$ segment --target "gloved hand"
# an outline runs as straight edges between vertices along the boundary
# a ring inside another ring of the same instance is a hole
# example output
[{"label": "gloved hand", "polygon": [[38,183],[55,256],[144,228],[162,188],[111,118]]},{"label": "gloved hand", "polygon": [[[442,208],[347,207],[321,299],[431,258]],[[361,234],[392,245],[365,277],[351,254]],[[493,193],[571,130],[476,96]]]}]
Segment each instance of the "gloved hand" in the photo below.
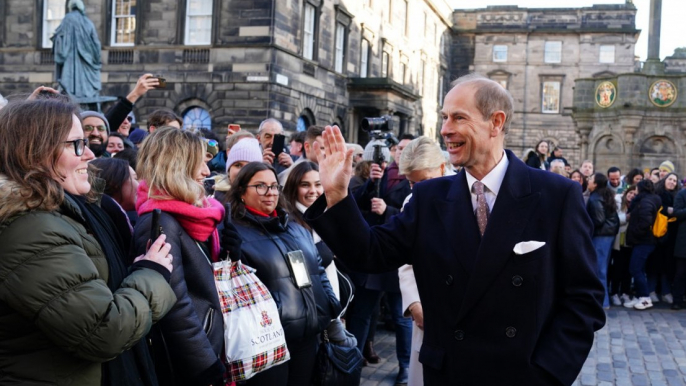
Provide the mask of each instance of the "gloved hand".
[{"label": "gloved hand", "polygon": [[230,261],[236,261],[240,260],[242,255],[241,248],[242,240],[235,226],[231,221],[231,214],[227,207],[226,215],[223,224],[224,225],[221,236],[221,246],[229,255]]},{"label": "gloved hand", "polygon": [[331,321],[326,330],[329,340],[341,346],[348,347],[357,347],[357,341],[355,337],[349,332],[345,328],[341,320],[338,318]]}]

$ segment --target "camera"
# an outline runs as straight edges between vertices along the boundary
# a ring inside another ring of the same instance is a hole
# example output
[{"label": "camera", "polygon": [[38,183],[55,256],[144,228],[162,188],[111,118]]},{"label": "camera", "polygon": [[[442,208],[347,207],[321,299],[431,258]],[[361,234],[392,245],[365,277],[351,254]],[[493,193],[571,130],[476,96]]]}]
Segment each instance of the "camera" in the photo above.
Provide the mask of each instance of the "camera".
[{"label": "camera", "polygon": [[383,132],[387,132],[391,130],[391,126],[393,121],[391,115],[387,115],[379,117],[367,117],[362,119],[361,124],[361,128],[366,131],[371,133],[377,131]]}]

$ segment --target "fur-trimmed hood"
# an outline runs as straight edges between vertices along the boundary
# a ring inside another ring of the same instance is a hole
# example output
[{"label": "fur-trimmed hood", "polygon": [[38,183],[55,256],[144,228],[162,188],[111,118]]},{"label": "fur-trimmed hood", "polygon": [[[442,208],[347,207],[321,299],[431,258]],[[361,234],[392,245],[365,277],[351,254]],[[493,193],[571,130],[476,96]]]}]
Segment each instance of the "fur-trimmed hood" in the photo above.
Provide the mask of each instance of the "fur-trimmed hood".
[{"label": "fur-trimmed hood", "polygon": [[[0,174],[0,222],[14,216],[19,213],[29,210],[30,207],[34,207],[39,203],[34,200],[31,200],[26,192],[22,192],[22,188],[17,182],[10,180],[5,174]],[[41,209],[40,207],[35,209]]]}]

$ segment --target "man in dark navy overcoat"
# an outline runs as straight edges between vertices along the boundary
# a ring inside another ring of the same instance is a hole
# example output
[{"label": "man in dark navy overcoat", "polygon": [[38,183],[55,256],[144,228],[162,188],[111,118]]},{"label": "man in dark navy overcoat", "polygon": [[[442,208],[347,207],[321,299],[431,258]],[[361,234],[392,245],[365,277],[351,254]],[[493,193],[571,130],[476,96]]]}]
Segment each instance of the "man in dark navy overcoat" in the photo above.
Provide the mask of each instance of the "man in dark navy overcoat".
[{"label": "man in dark navy overcoat", "polygon": [[339,128],[327,127],[324,134],[325,158],[320,159],[320,174],[325,193],[306,213],[306,218],[335,254],[353,269],[368,272],[381,272],[407,264],[413,265],[424,314],[425,335],[419,358],[423,366],[425,384],[437,386],[454,385],[571,385],[576,378],[591,348],[595,332],[605,324],[605,314],[602,308],[603,288],[596,275],[596,257],[591,240],[593,227],[585,209],[579,185],[556,174],[528,167],[504,147],[504,139],[513,114],[513,101],[509,93],[494,81],[473,74],[458,79],[444,99],[442,135],[453,165],[464,167],[458,175],[429,180],[414,185],[412,198],[403,212],[384,225],[368,227],[346,188],[352,173],[352,152],[347,150]]}]

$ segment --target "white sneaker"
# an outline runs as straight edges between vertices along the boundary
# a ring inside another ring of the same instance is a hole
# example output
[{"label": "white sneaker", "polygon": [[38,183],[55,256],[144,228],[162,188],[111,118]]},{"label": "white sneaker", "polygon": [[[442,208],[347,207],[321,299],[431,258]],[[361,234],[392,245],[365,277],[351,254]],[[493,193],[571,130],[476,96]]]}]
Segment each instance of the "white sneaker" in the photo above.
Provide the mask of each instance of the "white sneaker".
[{"label": "white sneaker", "polygon": [[653,304],[650,297],[641,297],[638,302],[634,305],[634,308],[638,310],[644,310],[653,306]]},{"label": "white sneaker", "polygon": [[623,303],[623,306],[627,308],[634,308],[635,305],[639,302],[639,298],[633,298],[635,299],[630,299],[630,300]]},{"label": "white sneaker", "polygon": [[632,300],[631,296],[625,293],[623,295],[622,293],[620,300],[621,298],[622,303],[628,302]]},{"label": "white sneaker", "polygon": [[657,295],[654,291],[649,294],[650,301],[654,303],[658,303],[660,301],[658,296]]},{"label": "white sneaker", "polygon": [[667,294],[662,296],[662,301],[663,301],[669,304],[673,304],[673,298],[672,294]]},{"label": "white sneaker", "polygon": [[620,295],[614,294],[616,295],[611,296],[610,300],[614,306],[621,306],[622,304],[622,302],[619,296]]}]

